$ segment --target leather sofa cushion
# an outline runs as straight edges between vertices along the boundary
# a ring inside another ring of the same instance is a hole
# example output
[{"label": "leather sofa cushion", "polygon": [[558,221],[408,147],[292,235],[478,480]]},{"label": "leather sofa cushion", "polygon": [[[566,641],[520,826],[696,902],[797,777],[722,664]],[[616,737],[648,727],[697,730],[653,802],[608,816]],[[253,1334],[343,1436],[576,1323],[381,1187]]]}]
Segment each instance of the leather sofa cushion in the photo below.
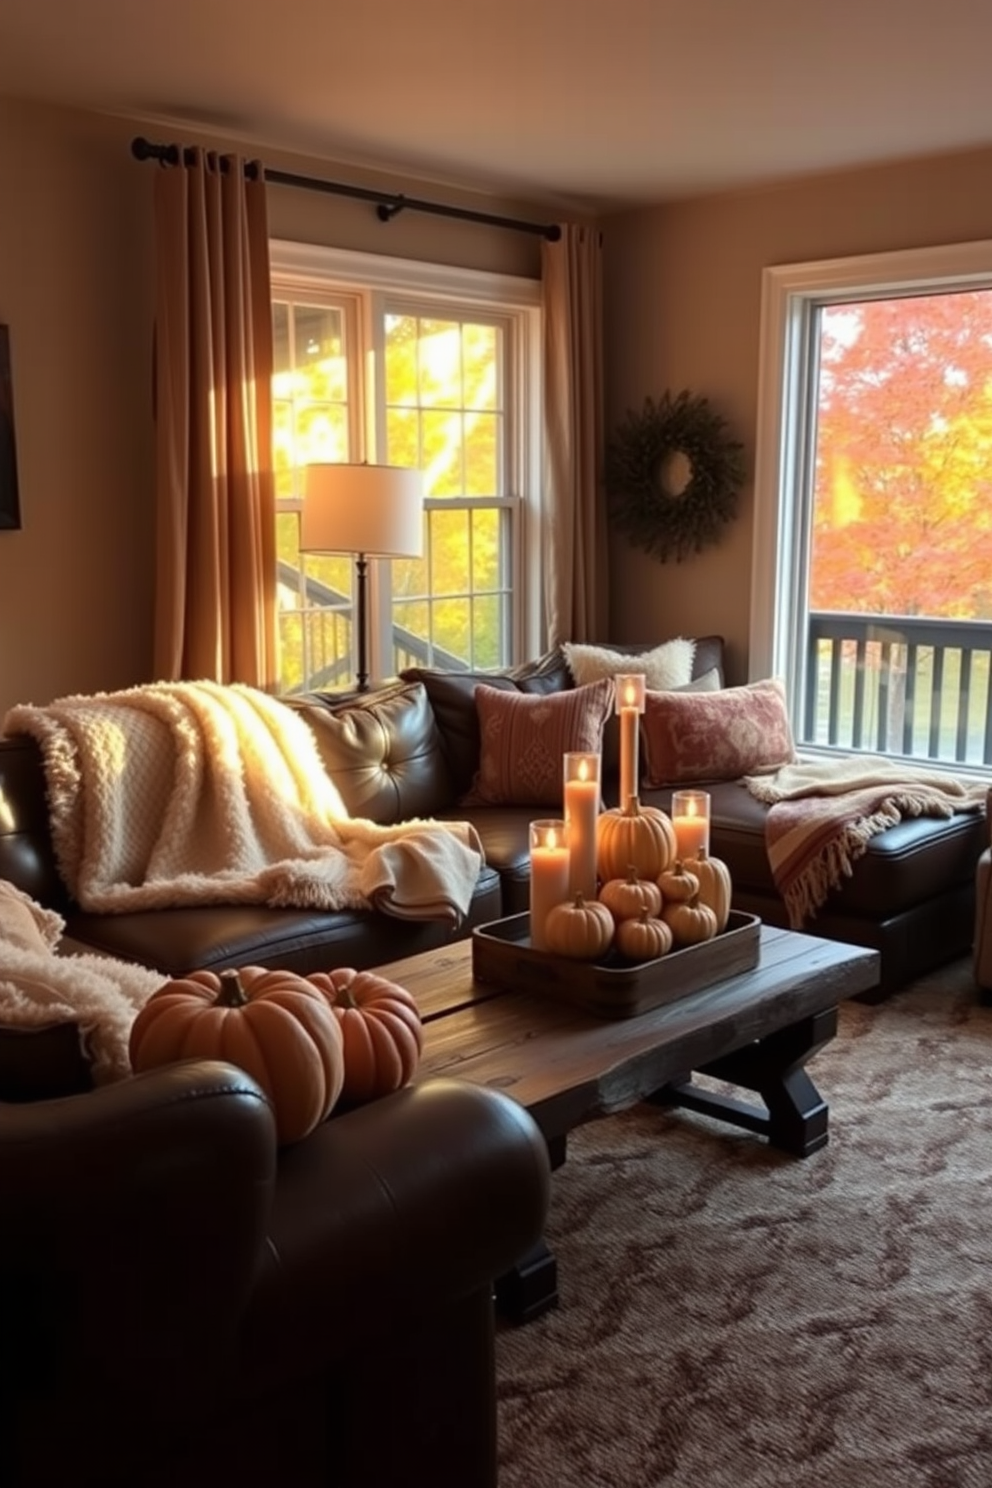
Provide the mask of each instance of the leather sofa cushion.
[{"label": "leather sofa cushion", "polygon": [[337,785],[348,814],[383,824],[433,816],[451,803],[454,794],[441,736],[424,685],[410,682],[379,690],[366,696],[352,694],[344,701],[331,694],[309,694],[283,699],[303,716],[314,733],[322,762]]},{"label": "leather sofa cushion", "polygon": [[481,738],[475,699],[475,688],[481,684],[502,690],[548,694],[571,688],[572,680],[561,649],[557,648],[533,662],[499,672],[447,672],[418,668],[405,669],[400,675],[406,681],[422,683],[427,692],[442,739],[452,786],[451,799],[459,799],[469,791],[480,756]]}]

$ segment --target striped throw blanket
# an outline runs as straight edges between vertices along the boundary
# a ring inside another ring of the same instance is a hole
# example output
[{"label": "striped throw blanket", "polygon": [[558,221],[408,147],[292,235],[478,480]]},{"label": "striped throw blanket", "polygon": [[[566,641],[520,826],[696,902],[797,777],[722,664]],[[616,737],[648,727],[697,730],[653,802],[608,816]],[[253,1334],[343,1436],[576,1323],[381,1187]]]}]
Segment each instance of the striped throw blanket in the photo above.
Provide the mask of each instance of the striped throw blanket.
[{"label": "striped throw blanket", "polygon": [[752,796],[770,806],[766,824],[766,842],[772,876],[786,906],[792,928],[799,929],[816,914],[832,890],[840,887],[874,836],[908,817],[949,818],[953,813],[983,810],[989,782],[967,783],[946,772],[908,765],[881,756],[855,755],[830,759],[806,757],[780,768],[775,774],[748,777],[745,782]]}]

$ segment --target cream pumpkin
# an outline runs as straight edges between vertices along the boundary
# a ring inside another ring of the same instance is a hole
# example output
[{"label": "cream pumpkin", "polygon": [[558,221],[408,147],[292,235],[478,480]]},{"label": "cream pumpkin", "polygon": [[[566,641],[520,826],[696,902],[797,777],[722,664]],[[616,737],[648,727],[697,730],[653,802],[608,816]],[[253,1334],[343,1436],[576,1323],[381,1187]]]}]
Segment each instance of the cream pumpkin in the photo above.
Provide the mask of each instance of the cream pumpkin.
[{"label": "cream pumpkin", "polygon": [[683,868],[698,879],[698,900],[711,908],[716,916],[718,933],[726,928],[729,918],[732,896],[732,883],[729,868],[721,859],[709,855],[705,848],[701,848],[695,856],[684,860]]},{"label": "cream pumpkin", "polygon": [[557,954],[582,960],[592,960],[608,950],[613,940],[615,923],[609,908],[598,900],[587,900],[580,892],[571,900],[555,906],[549,911],[545,923],[545,940],[548,950]]}]

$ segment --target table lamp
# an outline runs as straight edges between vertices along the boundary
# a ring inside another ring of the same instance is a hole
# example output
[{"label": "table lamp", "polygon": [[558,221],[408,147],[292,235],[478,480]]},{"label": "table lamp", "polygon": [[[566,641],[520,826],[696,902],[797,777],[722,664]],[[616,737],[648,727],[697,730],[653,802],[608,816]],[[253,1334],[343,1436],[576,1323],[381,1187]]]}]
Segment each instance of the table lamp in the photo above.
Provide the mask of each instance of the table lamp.
[{"label": "table lamp", "polygon": [[300,553],[352,553],[356,560],[356,619],[358,646],[357,691],[369,691],[368,657],[369,649],[367,580],[369,557],[421,557],[423,550],[423,478],[420,470],[375,464],[334,463],[310,463],[304,469],[300,541]]}]

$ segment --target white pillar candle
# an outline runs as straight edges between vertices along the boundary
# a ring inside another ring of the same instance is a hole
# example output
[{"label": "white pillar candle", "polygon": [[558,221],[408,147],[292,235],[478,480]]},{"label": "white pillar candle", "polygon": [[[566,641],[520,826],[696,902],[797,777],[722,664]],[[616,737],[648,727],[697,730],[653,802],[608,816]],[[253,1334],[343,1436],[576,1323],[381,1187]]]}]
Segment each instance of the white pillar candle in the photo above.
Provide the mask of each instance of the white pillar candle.
[{"label": "white pillar candle", "polygon": [[569,899],[569,856],[564,819],[545,819],[530,822],[530,893],[529,916],[531,945],[537,949],[546,949],[545,924],[550,909]]},{"label": "white pillar candle", "polygon": [[710,796],[706,791],[674,791],[672,798],[672,821],[676,838],[678,860],[695,857],[701,848],[709,853],[710,827]]},{"label": "white pillar candle", "polygon": [[620,721],[620,761],[619,804],[622,809],[627,809],[631,797],[639,795],[639,768],[638,755],[639,733],[639,719],[644,710],[646,681],[644,674],[618,674],[615,679],[616,708]]},{"label": "white pillar candle", "polygon": [[569,887],[571,896],[581,892],[586,899],[595,899],[597,891],[596,858],[596,829],[600,806],[600,755],[574,751],[564,754],[564,812],[567,830],[570,866]]}]

